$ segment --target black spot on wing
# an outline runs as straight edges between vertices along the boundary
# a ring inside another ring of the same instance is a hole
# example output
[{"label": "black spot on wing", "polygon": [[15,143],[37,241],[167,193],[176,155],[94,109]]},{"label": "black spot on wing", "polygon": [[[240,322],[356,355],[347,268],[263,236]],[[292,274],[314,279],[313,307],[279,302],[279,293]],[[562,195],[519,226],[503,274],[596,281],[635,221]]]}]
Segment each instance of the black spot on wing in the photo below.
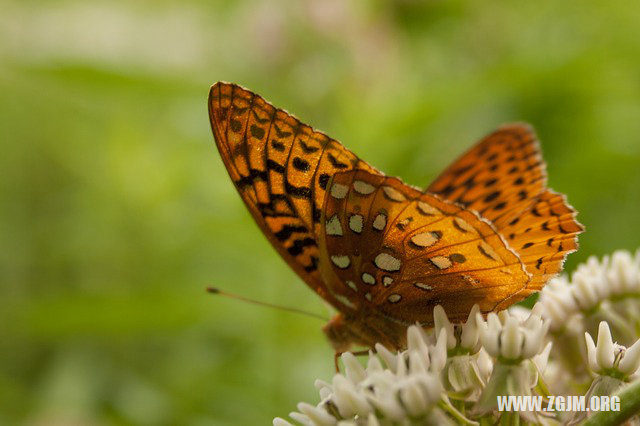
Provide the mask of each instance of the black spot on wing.
[{"label": "black spot on wing", "polygon": [[271,118],[260,118],[256,112],[255,109],[251,109],[253,110],[251,111],[256,121],[258,121],[258,123],[263,124],[271,120]]},{"label": "black spot on wing", "polygon": [[284,131],[281,129],[279,127],[275,122],[273,125],[275,131],[278,138],[285,138],[291,135],[293,133]]},{"label": "black spot on wing", "polygon": [[324,190],[326,190],[327,185],[331,175],[324,173],[319,176],[318,180],[320,187]]},{"label": "black spot on wing", "polygon": [[265,171],[254,169],[250,169],[250,176],[245,176],[233,182],[237,187],[241,189],[247,186],[253,185],[254,182],[259,180],[266,181],[267,179],[267,172]]},{"label": "black spot on wing", "polygon": [[233,132],[238,133],[242,130],[242,123],[239,121],[235,119],[231,119],[230,122],[230,127]]},{"label": "black spot on wing", "polygon": [[283,152],[285,151],[285,145],[281,142],[277,140],[273,139],[271,143],[272,146],[276,151]]},{"label": "black spot on wing", "polygon": [[501,192],[502,191],[494,191],[485,197],[484,202],[487,203],[488,203],[494,200],[500,196]]},{"label": "black spot on wing", "polygon": [[484,183],[484,185],[487,189],[488,188],[492,186],[496,183],[497,183],[498,179],[494,178],[492,178],[488,180]]},{"label": "black spot on wing", "polygon": [[312,193],[311,189],[307,187],[298,187],[293,185],[287,181],[285,184],[285,191],[292,196],[296,197],[303,198],[311,199]]},{"label": "black spot on wing", "polygon": [[309,154],[318,151],[319,149],[320,148],[316,147],[306,144],[304,141],[300,140],[299,139],[299,144],[302,149],[304,153]]},{"label": "black spot on wing", "polygon": [[497,204],[493,207],[493,210],[500,210],[504,209],[504,207],[508,204],[504,201]]},{"label": "black spot on wing", "polygon": [[254,124],[253,123],[250,127],[250,132],[252,136],[258,139],[262,139],[263,138],[265,134],[265,130],[262,128]]},{"label": "black spot on wing", "polygon": [[311,263],[308,265],[304,266],[304,270],[307,272],[313,272],[317,270],[318,268],[318,258],[314,256],[311,256]]},{"label": "black spot on wing", "polygon": [[284,175],[285,169],[286,168],[275,161],[271,159],[268,159],[266,165],[267,165],[267,169]]},{"label": "black spot on wing", "polygon": [[345,169],[349,167],[348,165],[343,163],[339,162],[333,154],[329,152],[328,154],[328,158],[333,167],[337,169]]},{"label": "black spot on wing", "polygon": [[296,169],[303,172],[309,171],[310,167],[309,163],[305,160],[298,157],[295,157],[292,163],[295,169]]},{"label": "black spot on wing", "polygon": [[288,225],[284,225],[280,231],[274,233],[275,237],[280,241],[284,241],[288,240],[293,233],[301,233],[308,232],[307,228],[304,226]]},{"label": "black spot on wing", "polygon": [[303,252],[304,247],[311,246],[317,246],[316,242],[313,238],[308,237],[301,239],[295,240],[291,246],[287,250],[291,255],[296,256]]}]

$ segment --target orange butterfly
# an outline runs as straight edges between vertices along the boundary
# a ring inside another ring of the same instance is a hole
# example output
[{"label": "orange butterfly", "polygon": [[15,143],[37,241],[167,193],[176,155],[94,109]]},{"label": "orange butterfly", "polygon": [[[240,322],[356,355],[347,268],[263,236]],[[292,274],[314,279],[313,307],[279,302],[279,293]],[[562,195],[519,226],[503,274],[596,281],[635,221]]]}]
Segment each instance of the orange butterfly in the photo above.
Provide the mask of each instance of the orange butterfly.
[{"label": "orange butterfly", "polygon": [[417,322],[426,326],[433,324],[433,308],[440,303],[453,321],[464,321],[475,303],[485,313],[503,309],[537,291],[561,269],[567,254],[577,250],[577,234],[583,230],[563,195],[547,189],[545,166],[534,132],[525,124],[505,125],[482,140],[450,166],[425,192],[379,172],[336,141],[307,125],[253,93],[234,84],[218,82],[210,89],[209,112],[214,137],[228,172],[253,217],[274,247],[304,282],[339,311],[323,329],[336,351],[343,352],[353,344],[371,347],[377,342],[394,349],[405,348],[406,327]]}]

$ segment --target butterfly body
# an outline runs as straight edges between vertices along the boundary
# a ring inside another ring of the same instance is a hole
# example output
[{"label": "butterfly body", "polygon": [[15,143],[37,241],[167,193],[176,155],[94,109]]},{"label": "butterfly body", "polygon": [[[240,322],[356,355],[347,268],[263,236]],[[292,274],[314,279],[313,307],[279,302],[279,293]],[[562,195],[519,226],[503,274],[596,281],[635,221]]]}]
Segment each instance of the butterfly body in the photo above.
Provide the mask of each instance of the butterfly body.
[{"label": "butterfly body", "polygon": [[535,136],[528,126],[520,124],[504,126],[481,141],[454,163],[425,191],[412,187],[371,167],[336,141],[306,125],[247,90],[232,84],[218,83],[211,88],[209,106],[214,137],[231,178],[259,226],[285,260],[310,287],[340,312],[323,329],[337,352],[347,350],[352,343],[370,348],[377,342],[391,348],[404,348],[406,326],[416,323],[433,325],[433,308],[440,303],[453,321],[463,321],[475,303],[485,313],[505,308],[539,290],[549,278],[558,273],[567,254],[577,249],[576,235],[583,229],[563,197],[547,189],[544,165]]}]

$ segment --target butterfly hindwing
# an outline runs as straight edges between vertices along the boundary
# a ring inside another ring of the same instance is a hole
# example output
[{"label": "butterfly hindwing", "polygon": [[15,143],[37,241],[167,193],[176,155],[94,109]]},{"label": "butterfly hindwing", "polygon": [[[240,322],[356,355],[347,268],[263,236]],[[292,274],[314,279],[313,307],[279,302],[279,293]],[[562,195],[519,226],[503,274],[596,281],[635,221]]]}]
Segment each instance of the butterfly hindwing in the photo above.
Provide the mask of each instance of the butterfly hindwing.
[{"label": "butterfly hindwing", "polygon": [[545,165],[541,156],[539,144],[531,128],[523,123],[503,126],[480,141],[466,152],[451,165],[427,188],[427,192],[435,193],[443,198],[457,203],[469,209],[475,210],[483,217],[491,221],[499,229],[502,224],[507,222],[527,208],[534,198],[546,190],[546,176]]},{"label": "butterfly hindwing", "polygon": [[[321,244],[321,259],[331,266],[331,273],[323,277],[333,292],[345,296],[356,306],[371,304],[376,312],[394,321],[409,324],[417,322],[428,324],[432,322],[432,309],[439,303],[453,319],[463,319],[476,302],[485,313],[491,311],[506,298],[524,288],[530,279],[519,259],[488,221],[483,220],[475,213],[406,185],[396,178],[376,176],[363,171],[353,171],[335,175],[325,201],[324,244]],[[362,217],[362,226],[359,219],[356,229],[349,223],[354,211]],[[338,236],[333,225],[337,223],[335,218],[339,221],[342,232]]]}]

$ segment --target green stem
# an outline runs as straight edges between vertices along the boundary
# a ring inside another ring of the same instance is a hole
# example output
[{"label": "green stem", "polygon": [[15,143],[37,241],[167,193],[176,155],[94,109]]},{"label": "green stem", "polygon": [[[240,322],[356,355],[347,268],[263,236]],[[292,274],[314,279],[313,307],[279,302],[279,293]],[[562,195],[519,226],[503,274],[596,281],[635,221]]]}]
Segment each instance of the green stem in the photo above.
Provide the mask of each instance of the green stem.
[{"label": "green stem", "polygon": [[506,412],[501,414],[500,421],[500,426],[519,426],[520,424],[520,417],[518,413],[516,412]]},{"label": "green stem", "polygon": [[623,388],[620,392],[616,393],[620,398],[620,411],[601,411],[594,414],[582,423],[582,426],[613,426],[621,424],[628,419],[637,414],[640,413],[640,380],[639,380]]},{"label": "green stem", "polygon": [[448,399],[443,399],[439,401],[438,405],[442,410],[446,412],[456,420],[458,424],[463,425],[470,425],[477,426],[479,423],[471,420],[466,417],[459,411],[454,407]]}]

